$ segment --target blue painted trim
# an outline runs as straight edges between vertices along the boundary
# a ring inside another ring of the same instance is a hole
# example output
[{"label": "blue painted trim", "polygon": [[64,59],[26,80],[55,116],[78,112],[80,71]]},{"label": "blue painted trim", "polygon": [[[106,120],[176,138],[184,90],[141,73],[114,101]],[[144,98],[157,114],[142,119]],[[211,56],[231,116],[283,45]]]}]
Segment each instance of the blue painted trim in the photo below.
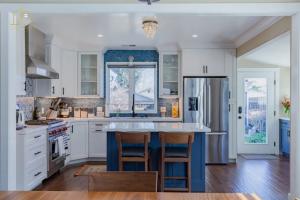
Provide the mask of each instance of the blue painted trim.
[{"label": "blue painted trim", "polygon": [[[191,183],[193,192],[205,192],[205,133],[195,132],[195,136],[194,141],[192,148],[192,159],[191,164],[192,172],[192,178]],[[115,138],[115,132],[107,132],[107,171],[118,171],[118,149],[117,144]],[[151,132],[151,141],[149,145],[151,149],[151,170],[158,171],[159,167],[160,151],[160,147],[159,132]],[[186,174],[185,165],[177,163],[173,163],[166,166],[166,176],[185,176]],[[144,167],[143,163],[129,163],[124,165],[124,169],[130,171],[143,171]],[[185,181],[177,181],[171,180],[166,182],[166,187],[184,187]]]}]

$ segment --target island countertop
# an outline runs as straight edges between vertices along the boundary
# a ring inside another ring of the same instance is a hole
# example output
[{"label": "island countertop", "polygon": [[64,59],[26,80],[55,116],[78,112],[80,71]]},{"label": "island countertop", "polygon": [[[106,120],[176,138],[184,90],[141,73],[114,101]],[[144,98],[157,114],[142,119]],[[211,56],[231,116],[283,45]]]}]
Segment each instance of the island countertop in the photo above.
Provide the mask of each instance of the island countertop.
[{"label": "island countertop", "polygon": [[114,132],[118,131],[123,132],[209,132],[212,131],[208,128],[198,123],[168,123],[162,122],[164,123],[156,122],[111,122],[103,127],[103,130],[107,132]]}]

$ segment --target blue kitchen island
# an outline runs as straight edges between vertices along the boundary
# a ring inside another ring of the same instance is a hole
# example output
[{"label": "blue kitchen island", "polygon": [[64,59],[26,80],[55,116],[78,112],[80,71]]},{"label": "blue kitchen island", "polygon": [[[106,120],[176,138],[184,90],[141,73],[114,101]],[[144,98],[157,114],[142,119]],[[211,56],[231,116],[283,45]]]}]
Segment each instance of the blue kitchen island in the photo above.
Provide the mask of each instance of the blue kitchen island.
[{"label": "blue kitchen island", "polygon": [[[188,132],[195,132],[194,141],[192,148],[192,153],[191,168],[192,174],[191,176],[192,192],[205,192],[205,133],[210,131],[210,129],[206,127],[196,123],[163,123],[141,122],[118,122],[114,123],[110,123],[103,128],[107,133],[107,171],[118,171],[118,149],[116,140],[115,136],[116,132],[151,132],[151,141],[149,145],[151,149],[151,171],[158,171],[159,167],[160,151],[160,147],[159,132],[179,132],[183,133]],[[185,176],[186,171],[184,165],[179,163],[171,163],[166,165],[166,176]],[[125,163],[124,170],[133,171],[143,171],[144,167],[143,163]],[[170,180],[165,182],[167,187],[184,187],[184,180]]]}]

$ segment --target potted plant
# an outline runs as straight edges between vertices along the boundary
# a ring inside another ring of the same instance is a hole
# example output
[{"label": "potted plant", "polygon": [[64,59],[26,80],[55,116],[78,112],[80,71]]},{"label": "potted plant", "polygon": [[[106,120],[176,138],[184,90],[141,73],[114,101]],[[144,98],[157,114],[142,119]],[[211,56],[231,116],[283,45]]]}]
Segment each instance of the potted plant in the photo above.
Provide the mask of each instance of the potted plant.
[{"label": "potted plant", "polygon": [[291,102],[289,98],[285,97],[284,98],[281,103],[284,109],[284,113],[288,115],[289,116],[290,116],[290,112]]}]

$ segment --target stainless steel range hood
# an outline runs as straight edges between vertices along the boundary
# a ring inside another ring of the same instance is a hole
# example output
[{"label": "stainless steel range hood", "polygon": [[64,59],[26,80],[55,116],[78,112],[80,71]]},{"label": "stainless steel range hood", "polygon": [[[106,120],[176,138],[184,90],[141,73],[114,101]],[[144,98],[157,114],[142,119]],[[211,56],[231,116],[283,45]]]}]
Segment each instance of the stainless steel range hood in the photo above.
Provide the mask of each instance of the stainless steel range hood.
[{"label": "stainless steel range hood", "polygon": [[45,46],[46,38],[46,34],[45,34],[36,28],[30,25],[29,24],[26,28],[25,32],[25,36],[26,58],[26,66],[27,70],[26,71],[26,75],[28,78],[39,79],[59,79],[59,74],[50,66],[46,64],[45,60],[45,53],[46,49]]}]

